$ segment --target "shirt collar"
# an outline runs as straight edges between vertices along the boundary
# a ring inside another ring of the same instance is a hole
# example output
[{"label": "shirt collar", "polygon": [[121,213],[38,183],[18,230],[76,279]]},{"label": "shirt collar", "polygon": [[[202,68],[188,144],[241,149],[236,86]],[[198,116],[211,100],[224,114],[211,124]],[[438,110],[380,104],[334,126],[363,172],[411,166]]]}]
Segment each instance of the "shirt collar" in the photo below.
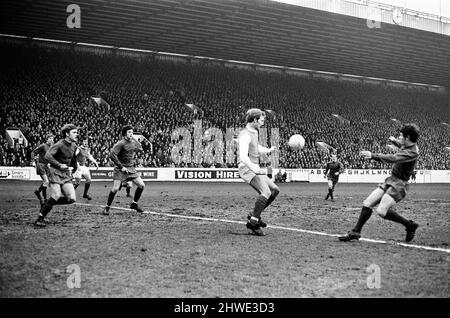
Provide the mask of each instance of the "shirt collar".
[{"label": "shirt collar", "polygon": [[251,132],[258,132],[255,128],[251,127],[250,124],[247,124],[246,128]]}]

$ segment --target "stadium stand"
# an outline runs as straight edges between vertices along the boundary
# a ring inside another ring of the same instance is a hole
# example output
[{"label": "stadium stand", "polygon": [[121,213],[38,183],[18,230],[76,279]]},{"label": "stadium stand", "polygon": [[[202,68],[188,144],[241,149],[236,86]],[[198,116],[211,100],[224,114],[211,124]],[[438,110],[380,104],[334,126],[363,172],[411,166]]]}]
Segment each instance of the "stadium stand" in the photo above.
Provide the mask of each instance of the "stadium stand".
[{"label": "stadium stand", "polygon": [[[44,140],[45,133],[52,132],[59,135],[58,129],[69,121],[81,126],[81,136],[89,136],[92,153],[101,166],[111,166],[108,157],[109,151],[120,136],[120,126],[130,123],[153,143],[139,158],[139,164],[144,167],[163,167],[174,166],[170,152],[172,148],[171,133],[175,128],[186,127],[192,132],[194,119],[202,119],[203,128],[216,127],[222,130],[243,127],[245,110],[255,107],[273,110],[276,115],[269,118],[266,128],[278,128],[280,132],[280,168],[323,168],[329,157],[314,146],[316,141],[323,141],[337,149],[339,157],[346,168],[389,168],[382,163],[365,161],[358,156],[359,151],[387,152],[387,138],[397,133],[399,125],[393,117],[404,123],[413,121],[421,128],[419,169],[450,169],[450,152],[443,149],[450,144],[450,129],[441,123],[450,121],[450,108],[448,94],[332,80],[307,78],[291,75],[236,69],[199,63],[178,63],[163,61],[151,56],[139,59],[113,54],[97,54],[67,50],[46,49],[2,44],[3,58],[1,62],[0,85],[0,165],[26,166],[32,164],[31,150]],[[4,137],[6,127],[19,127],[29,142],[29,146],[10,147]],[[294,133],[303,134],[308,145],[300,152],[289,149],[286,140]],[[204,111],[194,113],[186,107],[184,103],[193,103]],[[110,106],[96,104],[90,96],[101,96]],[[350,122],[344,123],[331,115],[338,114]],[[200,166],[190,163],[182,163],[181,166]],[[222,164],[228,167],[237,166]]]}]

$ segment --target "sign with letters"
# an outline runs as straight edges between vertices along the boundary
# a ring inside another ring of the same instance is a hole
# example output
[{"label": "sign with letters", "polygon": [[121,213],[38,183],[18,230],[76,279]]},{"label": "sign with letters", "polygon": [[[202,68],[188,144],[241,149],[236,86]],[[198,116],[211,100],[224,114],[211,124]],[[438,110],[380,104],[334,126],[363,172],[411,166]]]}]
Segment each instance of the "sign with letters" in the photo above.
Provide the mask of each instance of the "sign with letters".
[{"label": "sign with letters", "polygon": [[175,179],[182,179],[187,180],[191,179],[195,180],[202,179],[215,179],[219,180],[230,179],[240,179],[238,170],[214,170],[210,169],[208,170],[175,170]]}]

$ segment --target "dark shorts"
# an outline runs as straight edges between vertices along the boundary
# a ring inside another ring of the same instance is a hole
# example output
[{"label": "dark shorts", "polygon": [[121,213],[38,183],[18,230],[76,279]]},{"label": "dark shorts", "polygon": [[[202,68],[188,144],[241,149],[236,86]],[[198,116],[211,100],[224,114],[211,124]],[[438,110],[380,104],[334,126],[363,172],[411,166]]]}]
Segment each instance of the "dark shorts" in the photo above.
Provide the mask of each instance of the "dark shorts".
[{"label": "dark shorts", "polygon": [[115,167],[113,171],[113,180],[118,180],[122,182],[126,181],[130,181],[132,180],[140,177],[140,173],[136,171],[137,170],[133,167],[127,167],[127,168],[129,171],[129,173],[122,172],[121,170],[116,167]]},{"label": "dark shorts", "polygon": [[72,183],[72,176],[70,170],[60,170],[50,166],[49,168],[48,166],[49,172],[48,177],[50,183],[54,183],[62,185],[66,183]]},{"label": "dark shorts", "polygon": [[333,176],[329,175],[327,176],[327,180],[332,181],[333,184],[337,184],[339,180],[339,176],[335,177],[337,176]]},{"label": "dark shorts", "polygon": [[41,176],[48,175],[49,173],[49,169],[48,165],[40,162],[39,161],[36,165],[36,173]]},{"label": "dark shorts", "polygon": [[401,201],[406,196],[409,186],[408,182],[398,178],[394,176],[390,176],[382,183],[377,186],[382,189],[385,193],[389,195],[397,202]]}]

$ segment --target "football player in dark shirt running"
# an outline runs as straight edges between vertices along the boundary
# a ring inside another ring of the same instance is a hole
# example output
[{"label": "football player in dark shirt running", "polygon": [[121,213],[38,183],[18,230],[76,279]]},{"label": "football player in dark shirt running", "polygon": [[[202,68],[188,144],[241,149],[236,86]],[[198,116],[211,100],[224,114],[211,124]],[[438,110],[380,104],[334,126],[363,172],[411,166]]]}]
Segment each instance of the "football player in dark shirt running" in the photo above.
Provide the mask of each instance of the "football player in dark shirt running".
[{"label": "football player in dark shirt running", "polygon": [[[45,158],[45,155],[48,150],[54,143],[54,134],[47,134],[46,138],[46,142],[40,145],[31,152],[31,158],[35,158],[36,170],[37,174],[40,176],[43,181],[38,189],[34,193],[40,201],[41,208],[47,199],[47,189],[49,185],[48,172],[48,163]],[[44,200],[42,202],[41,191]]]},{"label": "football player in dark shirt running", "polygon": [[45,217],[52,209],[54,205],[70,204],[75,202],[76,198],[75,192],[72,181],[72,177],[70,167],[74,169],[76,168],[76,157],[75,153],[77,148],[76,142],[78,137],[78,127],[72,124],[65,124],[60,131],[63,138],[49,148],[45,155],[45,159],[50,165],[48,175],[51,193],[50,197],[42,207],[38,218],[34,223],[35,226],[42,227],[46,227]]}]

